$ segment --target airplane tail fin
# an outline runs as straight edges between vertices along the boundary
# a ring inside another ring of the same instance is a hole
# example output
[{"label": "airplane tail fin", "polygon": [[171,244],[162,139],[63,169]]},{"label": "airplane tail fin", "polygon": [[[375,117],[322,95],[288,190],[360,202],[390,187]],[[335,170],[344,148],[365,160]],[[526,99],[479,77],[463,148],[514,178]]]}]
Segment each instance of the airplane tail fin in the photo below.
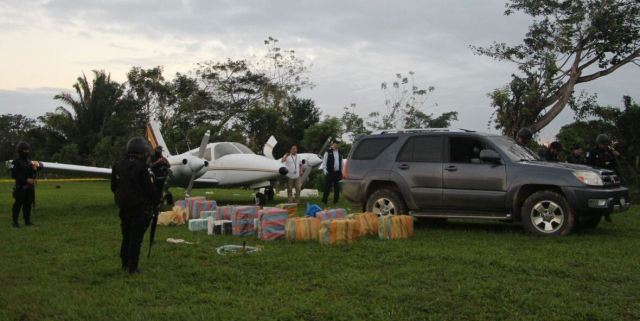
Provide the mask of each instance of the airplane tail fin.
[{"label": "airplane tail fin", "polygon": [[277,142],[276,138],[274,136],[270,136],[270,137],[263,147],[263,153],[265,157],[272,159],[274,159],[273,152],[274,147],[276,146]]},{"label": "airplane tail fin", "polygon": [[149,121],[146,130],[146,136],[149,141],[151,145],[154,149],[158,146],[162,146],[163,150],[163,156],[171,156],[170,152],[164,140],[160,131],[160,124],[157,120],[153,119]]}]

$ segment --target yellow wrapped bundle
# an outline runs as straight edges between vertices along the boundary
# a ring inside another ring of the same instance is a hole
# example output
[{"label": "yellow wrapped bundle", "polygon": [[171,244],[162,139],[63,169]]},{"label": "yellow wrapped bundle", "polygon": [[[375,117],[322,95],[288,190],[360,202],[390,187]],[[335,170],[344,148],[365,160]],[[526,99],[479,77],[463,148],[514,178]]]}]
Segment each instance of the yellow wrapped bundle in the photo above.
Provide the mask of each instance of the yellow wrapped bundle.
[{"label": "yellow wrapped bundle", "polygon": [[414,233],[413,228],[413,217],[408,215],[390,215],[386,216],[379,217],[379,224],[378,235],[380,239],[385,240],[391,240],[407,238],[412,237]]},{"label": "yellow wrapped bundle", "polygon": [[161,212],[158,217],[158,225],[165,225],[163,226],[172,225],[180,225],[185,224],[188,220],[188,209],[178,206],[174,206],[172,211]]},{"label": "yellow wrapped bundle", "polygon": [[275,206],[278,208],[287,210],[289,217],[289,218],[293,218],[298,217],[297,208],[298,210],[298,203],[282,203]]},{"label": "yellow wrapped bundle", "polygon": [[357,220],[360,224],[360,236],[370,235],[374,235],[374,236],[378,234],[378,218],[377,214],[373,213],[365,212],[367,213],[354,214],[350,214],[346,217],[349,219],[353,219]]},{"label": "yellow wrapped bundle", "polygon": [[320,227],[320,222],[317,218],[309,217],[297,217],[288,219],[285,226],[285,236],[288,241],[292,242],[299,241],[318,240],[318,231]]},{"label": "yellow wrapped bundle", "polygon": [[336,245],[349,244],[355,242],[360,236],[360,231],[361,227],[359,221],[354,219],[335,219],[333,220],[328,220],[322,221],[318,234],[318,238],[321,244],[326,245]]}]

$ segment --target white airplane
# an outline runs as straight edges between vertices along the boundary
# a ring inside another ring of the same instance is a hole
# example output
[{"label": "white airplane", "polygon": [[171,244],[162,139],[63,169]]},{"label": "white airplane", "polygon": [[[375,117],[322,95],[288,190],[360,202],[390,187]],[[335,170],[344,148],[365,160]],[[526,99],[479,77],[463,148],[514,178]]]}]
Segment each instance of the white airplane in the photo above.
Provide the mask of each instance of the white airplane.
[{"label": "white airplane", "polygon": [[[186,187],[186,195],[189,195],[193,186],[230,187],[248,187],[254,189],[271,186],[271,181],[288,172],[280,161],[256,154],[243,144],[232,142],[223,142],[209,143],[210,131],[206,132],[198,149],[194,149],[178,155],[170,155],[166,144],[160,132],[160,127],[158,121],[150,121],[147,127],[146,135],[152,147],[162,146],[164,155],[171,165],[170,174],[165,184],[166,188],[171,187]],[[46,162],[40,162],[44,171],[82,174],[100,177],[110,177],[112,169],[77,165]],[[6,166],[11,166],[9,161]]]}]

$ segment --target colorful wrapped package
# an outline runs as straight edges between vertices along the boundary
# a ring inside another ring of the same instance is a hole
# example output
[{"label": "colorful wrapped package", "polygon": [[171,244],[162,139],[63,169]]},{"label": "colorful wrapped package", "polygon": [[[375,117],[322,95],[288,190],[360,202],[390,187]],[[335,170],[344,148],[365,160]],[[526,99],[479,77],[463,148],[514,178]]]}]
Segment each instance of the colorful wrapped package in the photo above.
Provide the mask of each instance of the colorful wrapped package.
[{"label": "colorful wrapped package", "polygon": [[216,202],[212,200],[202,200],[200,201],[196,201],[194,202],[190,213],[190,217],[193,218],[205,218],[208,217],[203,215],[203,212],[207,211],[211,212],[216,210]]},{"label": "colorful wrapped package", "polygon": [[346,210],[341,208],[336,208],[338,209],[329,209],[317,212],[314,216],[322,221],[326,220],[341,219],[345,218],[346,214]]},{"label": "colorful wrapped package", "polygon": [[374,235],[374,236],[378,234],[378,216],[374,213],[370,213],[366,213],[354,214],[347,215],[347,219],[354,219],[360,222],[361,231],[361,236],[370,235]]},{"label": "colorful wrapped package", "polygon": [[380,239],[385,240],[393,240],[407,238],[412,237],[414,233],[413,226],[413,217],[408,215],[390,215],[386,216],[379,217],[379,224],[378,235]]},{"label": "colorful wrapped package", "polygon": [[174,206],[172,211],[162,212],[158,215],[158,225],[164,225],[162,226],[173,225],[180,225],[185,224],[188,220],[187,210],[178,206]]},{"label": "colorful wrapped package", "polygon": [[189,215],[191,218],[195,218],[192,213],[193,213],[193,207],[195,203],[195,202],[202,201],[206,200],[206,198],[201,196],[197,197],[191,197],[186,199],[186,207],[188,210]]},{"label": "colorful wrapped package", "polygon": [[293,218],[298,216],[297,210],[298,208],[298,203],[282,203],[275,206],[278,208],[288,210],[289,217]]},{"label": "colorful wrapped package", "polygon": [[231,220],[231,217],[234,212],[236,207],[234,206],[221,206],[216,208],[216,215],[214,216],[215,220]]},{"label": "colorful wrapped package", "polygon": [[216,220],[211,216],[207,217],[208,222],[207,227],[208,235],[228,235],[232,234],[232,222],[229,220]]},{"label": "colorful wrapped package", "polygon": [[316,240],[318,239],[318,231],[320,228],[320,220],[316,218],[312,217],[298,217],[296,218],[292,218],[287,220],[285,227],[285,235],[287,240],[291,242],[301,241]]},{"label": "colorful wrapped package", "polygon": [[260,211],[258,227],[258,237],[262,240],[274,240],[285,237],[285,226],[287,221],[289,217],[289,212],[285,209],[269,207],[266,207]]},{"label": "colorful wrapped package", "polygon": [[188,205],[186,200],[178,200],[174,202],[174,206],[177,206],[184,209],[187,208],[187,204]]},{"label": "colorful wrapped package", "polygon": [[237,206],[231,215],[232,227],[232,234],[235,236],[255,236],[256,234],[255,226],[254,221],[258,216],[259,207],[255,206]]},{"label": "colorful wrapped package", "polygon": [[206,218],[204,219],[190,219],[188,222],[188,229],[191,231],[200,231],[207,230],[208,226],[208,219]]},{"label": "colorful wrapped package", "polygon": [[336,245],[349,244],[355,242],[360,236],[360,224],[357,220],[351,219],[335,219],[333,220],[326,220],[321,222],[318,236],[320,243],[324,245]]}]

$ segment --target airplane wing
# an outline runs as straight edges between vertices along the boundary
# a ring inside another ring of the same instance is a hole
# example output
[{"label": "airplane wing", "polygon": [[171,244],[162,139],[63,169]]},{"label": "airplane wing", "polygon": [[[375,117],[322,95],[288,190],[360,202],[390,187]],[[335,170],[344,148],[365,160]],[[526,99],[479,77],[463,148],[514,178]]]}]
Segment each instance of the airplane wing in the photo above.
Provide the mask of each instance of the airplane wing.
[{"label": "airplane wing", "polygon": [[108,168],[93,167],[77,165],[56,163],[46,162],[39,162],[42,166],[42,170],[46,173],[76,174],[86,176],[97,177],[110,178],[112,170]]},{"label": "airplane wing", "polygon": [[203,178],[199,178],[194,181],[194,186],[199,187],[214,187],[218,185],[219,185],[219,181],[216,179],[209,179]]}]

